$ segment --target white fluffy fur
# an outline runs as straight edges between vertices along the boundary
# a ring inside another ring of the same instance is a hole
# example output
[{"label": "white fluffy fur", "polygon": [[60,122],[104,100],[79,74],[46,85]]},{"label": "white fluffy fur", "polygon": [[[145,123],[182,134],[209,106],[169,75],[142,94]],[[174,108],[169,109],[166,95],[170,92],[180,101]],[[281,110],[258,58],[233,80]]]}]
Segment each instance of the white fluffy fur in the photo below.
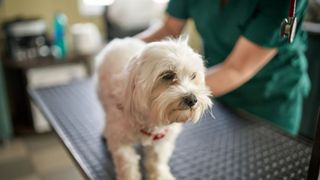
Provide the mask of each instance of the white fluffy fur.
[{"label": "white fluffy fur", "polygon": [[[97,57],[98,64],[98,79],[97,92],[102,105],[106,113],[107,118],[104,135],[107,139],[108,147],[112,155],[116,170],[117,180],[137,180],[141,179],[141,175],[139,171],[139,161],[140,157],[135,151],[132,145],[138,143],[144,146],[146,177],[150,180],[170,180],[175,179],[171,173],[168,164],[171,155],[174,149],[175,140],[181,130],[181,124],[191,119],[194,122],[198,121],[203,112],[211,105],[210,93],[205,85],[205,69],[201,56],[194,52],[187,44],[186,40],[168,40],[146,44],[139,40],[131,38],[117,39],[108,44]],[[166,131],[165,135],[162,139],[156,140],[140,132],[141,129],[154,134]],[[186,105],[184,98],[192,94],[197,98],[197,102],[191,107]]]}]

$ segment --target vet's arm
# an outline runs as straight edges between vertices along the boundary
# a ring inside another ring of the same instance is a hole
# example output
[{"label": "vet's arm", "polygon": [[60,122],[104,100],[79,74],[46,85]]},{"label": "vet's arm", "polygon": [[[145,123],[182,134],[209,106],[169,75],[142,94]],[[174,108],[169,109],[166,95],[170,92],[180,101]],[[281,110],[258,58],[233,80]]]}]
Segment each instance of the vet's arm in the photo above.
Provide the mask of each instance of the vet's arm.
[{"label": "vet's arm", "polygon": [[236,43],[235,47],[225,61],[209,69],[206,75],[206,83],[213,93],[215,97],[221,96],[236,89],[249,80],[264,66],[270,61],[277,52],[277,48],[265,48],[255,44],[244,37],[240,37]]},{"label": "vet's arm", "polygon": [[181,33],[186,23],[186,20],[178,19],[173,17],[169,15],[168,14],[165,18],[164,22],[159,25],[160,24],[151,27],[139,34],[135,36],[135,37],[140,39],[146,42],[151,42],[160,40],[166,37],[178,37]]}]

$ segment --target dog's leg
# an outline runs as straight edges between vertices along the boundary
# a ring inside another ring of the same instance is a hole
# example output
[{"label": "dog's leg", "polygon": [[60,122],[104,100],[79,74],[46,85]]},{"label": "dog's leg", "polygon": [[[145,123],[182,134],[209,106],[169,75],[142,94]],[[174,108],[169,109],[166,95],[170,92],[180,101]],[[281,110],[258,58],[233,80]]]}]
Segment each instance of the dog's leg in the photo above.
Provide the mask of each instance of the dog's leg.
[{"label": "dog's leg", "polygon": [[121,146],[117,148],[112,148],[111,153],[112,154],[113,162],[115,166],[117,180],[141,180],[141,175],[139,169],[139,163],[140,157],[135,151],[133,147],[129,146]]},{"label": "dog's leg", "polygon": [[165,144],[154,146],[145,146],[144,149],[145,157],[144,164],[146,172],[146,176],[148,180],[173,180],[175,179],[173,175],[171,174],[170,169],[168,162],[173,151],[173,147],[167,147],[166,143],[163,143]]},{"label": "dog's leg", "polygon": [[175,144],[175,140],[177,136],[181,130],[180,126],[173,128],[172,132],[166,135],[165,139],[162,139],[152,145],[144,147],[144,153],[145,155],[144,164],[146,172],[146,176],[148,180],[174,180],[175,178],[172,174],[169,167],[168,163],[172,154],[174,150]]},{"label": "dog's leg", "polygon": [[108,148],[112,156],[115,169],[117,177],[117,180],[141,180],[141,175],[139,165],[140,156],[136,152],[134,148],[131,145],[127,138],[128,133],[123,128],[122,124],[118,124],[122,122],[121,119],[122,117],[120,112],[116,109],[111,109],[107,112],[108,116],[107,124],[104,131],[104,136],[106,137],[107,141]]}]

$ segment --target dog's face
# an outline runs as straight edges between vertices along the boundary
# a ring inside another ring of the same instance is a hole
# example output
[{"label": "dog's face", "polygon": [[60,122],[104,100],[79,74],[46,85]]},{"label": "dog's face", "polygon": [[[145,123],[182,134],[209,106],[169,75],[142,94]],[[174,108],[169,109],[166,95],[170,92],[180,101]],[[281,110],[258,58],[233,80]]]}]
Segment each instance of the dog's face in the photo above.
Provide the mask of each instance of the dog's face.
[{"label": "dog's face", "polygon": [[147,120],[149,124],[161,126],[176,122],[185,122],[190,119],[194,122],[198,121],[204,111],[212,105],[210,97],[210,93],[205,84],[205,69],[201,56],[193,51],[184,41],[162,41],[148,44],[131,62],[128,67],[129,77],[126,92],[126,108],[128,114],[138,120]]}]

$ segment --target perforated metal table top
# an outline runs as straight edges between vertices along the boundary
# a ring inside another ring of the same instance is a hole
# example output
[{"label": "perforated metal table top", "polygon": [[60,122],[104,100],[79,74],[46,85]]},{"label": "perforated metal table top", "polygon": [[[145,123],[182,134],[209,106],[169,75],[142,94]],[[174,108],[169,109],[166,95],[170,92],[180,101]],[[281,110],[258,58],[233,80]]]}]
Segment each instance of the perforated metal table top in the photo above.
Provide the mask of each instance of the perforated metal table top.
[{"label": "perforated metal table top", "polygon": [[[245,180],[270,179],[274,180],[283,179],[306,179],[311,152],[311,144],[301,139],[291,137],[270,125],[258,120],[241,117],[216,102],[213,108],[213,112],[216,118],[206,115],[196,124],[186,124],[176,143],[176,148],[170,161],[170,165],[173,173],[178,180],[216,180],[224,179],[229,180],[238,179]],[[78,164],[80,168],[89,179],[114,179],[115,175],[113,168],[111,157],[107,151],[103,140],[101,134],[104,124],[104,114],[97,99],[93,82],[90,80],[83,80],[64,85],[34,90],[30,90],[30,95],[34,101],[42,111],[48,120]]]}]

